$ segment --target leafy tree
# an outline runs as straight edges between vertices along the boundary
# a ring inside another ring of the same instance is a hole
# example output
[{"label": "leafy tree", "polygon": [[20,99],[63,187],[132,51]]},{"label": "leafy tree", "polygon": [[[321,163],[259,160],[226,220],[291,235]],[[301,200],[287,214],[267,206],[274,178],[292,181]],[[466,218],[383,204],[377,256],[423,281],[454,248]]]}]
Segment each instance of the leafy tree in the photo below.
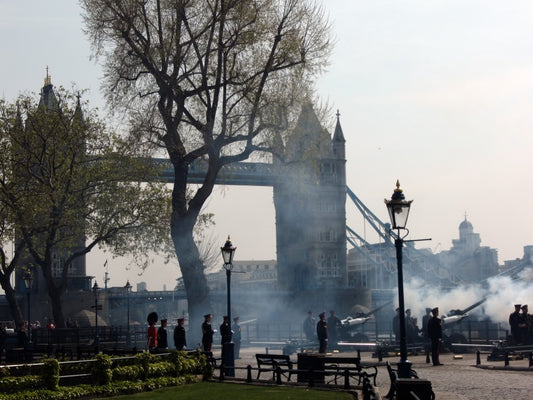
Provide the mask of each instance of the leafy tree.
[{"label": "leafy tree", "polygon": [[[62,89],[54,93],[50,84],[42,90],[47,92],[47,99],[42,96],[39,104],[30,96],[21,96],[15,104],[0,103],[0,150],[3,155],[0,161],[0,237],[2,265],[0,282],[11,304],[15,301],[9,279],[15,268],[37,269],[32,273],[42,272],[51,302],[54,321],[59,328],[65,325],[61,299],[68,286],[69,271],[76,261],[97,246],[105,247],[117,255],[128,253],[146,262],[147,250],[163,251],[169,240],[168,217],[170,210],[169,194],[163,184],[152,181],[159,172],[141,159],[145,154],[106,129],[93,112],[83,111],[79,98]],[[7,261],[5,247],[10,242],[16,244],[11,263]],[[14,319],[21,316],[15,312]]]},{"label": "leafy tree", "polygon": [[[172,199],[171,234],[188,297],[189,313],[193,324],[198,324],[199,316],[209,309],[208,290],[204,273],[205,268],[194,240],[193,229],[203,206],[212,192],[219,172],[224,165],[248,159],[254,151],[272,151],[277,140],[286,129],[294,108],[310,95],[312,78],[325,66],[330,49],[330,27],[318,2],[305,0],[82,0],[86,32],[92,41],[94,55],[104,59],[104,86],[108,102],[114,109],[128,112],[132,119],[133,140],[139,143],[151,143],[165,148],[174,168]],[[209,166],[203,183],[196,188],[191,198],[187,199],[189,165],[200,158]]]}]

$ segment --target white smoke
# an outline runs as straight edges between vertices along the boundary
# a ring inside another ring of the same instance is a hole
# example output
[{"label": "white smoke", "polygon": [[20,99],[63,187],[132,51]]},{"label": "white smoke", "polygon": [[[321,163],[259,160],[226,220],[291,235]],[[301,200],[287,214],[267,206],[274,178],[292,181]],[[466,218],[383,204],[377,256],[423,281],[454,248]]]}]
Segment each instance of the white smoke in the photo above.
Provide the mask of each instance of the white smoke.
[{"label": "white smoke", "polygon": [[448,314],[452,310],[462,310],[485,298],[485,302],[468,313],[472,315],[476,315],[482,318],[487,317],[494,322],[507,322],[509,314],[514,311],[514,304],[529,304],[533,306],[532,290],[533,278],[533,268],[527,268],[520,273],[518,279],[512,279],[507,276],[499,276],[488,279],[486,285],[461,285],[449,290],[442,290],[419,279],[414,279],[405,283],[404,287],[405,309],[410,308],[414,317],[418,317],[419,321],[426,314],[425,308],[439,307],[439,314]]}]

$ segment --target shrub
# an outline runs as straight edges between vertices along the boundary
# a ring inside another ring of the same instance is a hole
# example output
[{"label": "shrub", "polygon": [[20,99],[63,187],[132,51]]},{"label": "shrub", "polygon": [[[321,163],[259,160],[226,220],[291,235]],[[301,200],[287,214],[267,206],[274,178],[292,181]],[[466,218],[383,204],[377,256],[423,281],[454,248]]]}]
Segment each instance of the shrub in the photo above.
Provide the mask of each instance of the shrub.
[{"label": "shrub", "polygon": [[42,377],[45,387],[50,390],[57,390],[59,381],[59,362],[55,359],[43,359],[44,367]]},{"label": "shrub", "polygon": [[92,373],[94,377],[97,384],[102,385],[106,385],[110,383],[112,379],[113,374],[111,369],[112,365],[112,361],[110,356],[105,354],[99,354],[95,357],[96,361],[93,365],[93,369]]}]

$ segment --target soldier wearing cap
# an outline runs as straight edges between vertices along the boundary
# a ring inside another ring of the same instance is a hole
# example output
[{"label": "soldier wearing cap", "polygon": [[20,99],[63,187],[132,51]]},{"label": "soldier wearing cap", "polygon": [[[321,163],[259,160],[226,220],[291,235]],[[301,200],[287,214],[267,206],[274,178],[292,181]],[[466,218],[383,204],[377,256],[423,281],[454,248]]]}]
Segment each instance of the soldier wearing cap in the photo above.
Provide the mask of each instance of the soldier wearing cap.
[{"label": "soldier wearing cap", "polygon": [[525,344],[527,345],[533,343],[533,318],[528,312],[528,305],[526,304],[521,306],[522,313],[520,315],[519,326],[518,324],[519,329],[519,333],[521,340],[521,344]]},{"label": "soldier wearing cap", "polygon": [[168,343],[167,328],[166,330],[167,324],[167,320],[168,319],[165,318],[161,319],[161,324],[157,331],[157,348],[160,349],[168,349]]},{"label": "soldier wearing cap", "polygon": [[238,316],[234,318],[233,319],[234,322],[232,328],[233,332],[234,352],[234,356],[235,360],[240,358],[240,354],[241,340],[242,339],[241,332],[241,328],[239,323],[240,319],[240,317]]},{"label": "soldier wearing cap", "polygon": [[325,312],[323,312],[319,314],[319,320],[316,327],[317,335],[319,342],[319,353],[321,353],[325,354],[327,349],[328,335],[328,326],[327,324]]},{"label": "soldier wearing cap", "polygon": [[512,341],[515,345],[519,343],[520,343],[519,325],[521,317],[520,314],[521,304],[515,304],[514,307],[515,308],[514,312],[509,315],[509,322],[511,333]]},{"label": "soldier wearing cap", "polygon": [[203,350],[209,352],[211,351],[212,341],[213,343],[213,337],[214,331],[210,323],[212,316],[211,314],[207,314],[205,315],[204,316],[204,321],[202,324],[202,340]]},{"label": "soldier wearing cap", "polygon": [[232,339],[232,334],[230,322],[228,316],[224,316],[222,324],[220,326],[221,342],[222,346],[225,343],[230,343]]},{"label": "soldier wearing cap", "polygon": [[314,340],[315,319],[313,315],[312,311],[308,311],[307,316],[303,323],[303,331],[305,335],[307,340],[310,341]]},{"label": "soldier wearing cap", "polygon": [[399,313],[400,309],[398,308],[396,308],[396,314],[393,318],[392,320],[393,334],[394,332],[396,342],[399,342],[400,340],[400,332]]},{"label": "soldier wearing cap", "polygon": [[173,336],[176,349],[176,350],[180,351],[185,349],[186,347],[186,332],[184,326],[184,318],[178,318],[177,321],[178,323],[174,330]]},{"label": "soldier wearing cap", "polygon": [[439,310],[437,306],[431,310],[432,316],[428,321],[427,333],[431,341],[432,361],[434,366],[444,365],[439,362],[440,345],[442,338],[442,321],[438,316]]},{"label": "soldier wearing cap", "polygon": [[328,331],[328,340],[330,348],[336,349],[340,330],[342,325],[340,319],[336,315],[335,310],[330,310],[330,315],[327,319]]}]

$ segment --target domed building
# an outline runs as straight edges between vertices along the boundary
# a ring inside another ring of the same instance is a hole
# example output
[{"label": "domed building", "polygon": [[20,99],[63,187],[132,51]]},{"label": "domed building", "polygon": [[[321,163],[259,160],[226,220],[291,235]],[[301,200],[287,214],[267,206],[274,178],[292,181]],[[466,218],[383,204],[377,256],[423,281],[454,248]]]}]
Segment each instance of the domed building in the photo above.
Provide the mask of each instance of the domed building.
[{"label": "domed building", "polygon": [[487,247],[481,246],[481,239],[479,234],[474,232],[473,224],[465,218],[459,225],[459,239],[452,240],[452,246],[450,250],[441,252],[437,256],[441,265],[447,268],[465,283],[473,283],[482,281],[498,273],[499,269],[497,251],[498,250]]}]

